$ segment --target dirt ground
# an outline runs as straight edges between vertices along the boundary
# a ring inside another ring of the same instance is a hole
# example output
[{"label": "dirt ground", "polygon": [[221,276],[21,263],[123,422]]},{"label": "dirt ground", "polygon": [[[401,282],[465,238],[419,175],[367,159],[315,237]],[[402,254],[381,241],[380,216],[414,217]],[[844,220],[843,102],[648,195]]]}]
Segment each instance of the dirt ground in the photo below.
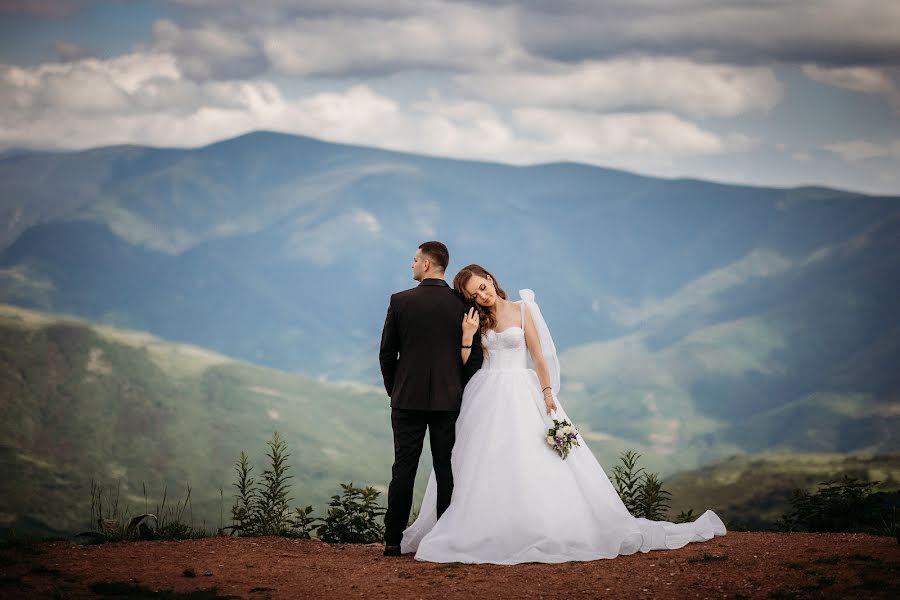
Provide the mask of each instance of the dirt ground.
[{"label": "dirt ground", "polygon": [[654,551],[610,559],[560,564],[530,564],[511,566],[419,563],[410,554],[398,558],[382,557],[380,545],[330,545],[314,540],[216,537],[196,540],[117,543],[82,547],[64,541],[0,547],[0,598],[87,598],[110,597],[151,598],[387,598],[402,600],[418,598],[617,598],[900,598],[900,546],[895,538],[853,534],[818,534],[747,532],[730,532],[725,536],[675,550]]}]

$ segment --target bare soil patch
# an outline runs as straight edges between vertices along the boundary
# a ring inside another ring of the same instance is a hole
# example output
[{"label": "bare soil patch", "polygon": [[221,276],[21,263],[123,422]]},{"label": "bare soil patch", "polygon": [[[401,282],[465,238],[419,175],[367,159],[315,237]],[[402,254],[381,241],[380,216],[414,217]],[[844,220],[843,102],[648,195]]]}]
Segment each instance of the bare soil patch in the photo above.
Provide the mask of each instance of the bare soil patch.
[{"label": "bare soil patch", "polygon": [[752,532],[730,532],[725,536],[675,550],[649,552],[605,560],[559,564],[491,565],[436,564],[416,561],[411,555],[395,558],[381,556],[381,545],[331,545],[315,540],[216,537],[196,540],[119,543],[81,547],[64,541],[0,547],[0,598],[73,598],[128,597],[292,599],[297,598],[388,598],[400,600],[419,598],[572,598],[900,598],[900,546],[895,538],[855,534],[819,534]]}]

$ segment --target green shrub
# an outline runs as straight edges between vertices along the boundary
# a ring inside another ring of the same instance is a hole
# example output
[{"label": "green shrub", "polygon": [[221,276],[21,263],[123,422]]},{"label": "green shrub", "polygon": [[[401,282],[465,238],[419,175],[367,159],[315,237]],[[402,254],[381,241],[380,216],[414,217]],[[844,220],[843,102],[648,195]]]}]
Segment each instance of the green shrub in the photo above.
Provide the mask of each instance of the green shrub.
[{"label": "green shrub", "polygon": [[791,508],[776,524],[776,528],[783,531],[828,532],[858,532],[897,536],[898,530],[896,515],[897,503],[900,492],[872,492],[880,481],[862,481],[844,474],[842,481],[832,480],[821,482],[814,494],[795,488],[790,500]]},{"label": "green shrub", "polygon": [[641,473],[645,471],[643,467],[637,468],[637,459],[641,456],[630,449],[620,455],[620,460],[623,465],[616,465],[613,469],[615,484],[618,494],[628,510],[632,515],[637,516],[640,493],[641,481]]},{"label": "green shrub", "polygon": [[286,473],[290,467],[287,464],[287,446],[276,431],[267,443],[269,450],[266,456],[269,460],[269,466],[258,480],[251,476],[253,468],[245,452],[241,452],[239,459],[235,466],[237,476],[235,500],[231,510],[233,524],[225,528],[235,534],[242,536],[280,535],[294,537],[309,538],[316,518],[309,516],[313,511],[311,506],[291,512],[289,506],[290,501],[288,480],[293,476]]},{"label": "green shrub", "polygon": [[698,515],[695,515],[692,508],[686,511],[681,511],[677,516],[673,522],[678,523],[685,523],[694,521]]},{"label": "green shrub", "polygon": [[667,502],[671,496],[670,492],[662,488],[662,484],[656,473],[645,473],[638,497],[639,516],[652,520],[664,520],[666,513],[671,506]]},{"label": "green shrub", "polygon": [[[638,467],[637,462],[641,455],[629,449],[620,456],[621,465],[614,466],[613,471],[616,490],[629,512],[636,517],[641,517],[653,520],[663,520],[667,511],[670,507],[669,500],[672,494],[664,489],[657,473],[647,473],[643,467]],[[680,517],[686,514],[691,515],[692,510],[688,513],[682,513]]]},{"label": "green shrub", "polygon": [[254,478],[249,475],[253,469],[245,452],[241,451],[239,460],[234,467],[239,480],[234,484],[237,489],[237,493],[231,510],[233,525],[227,528],[240,535],[252,535],[255,531],[255,508],[257,504],[257,497]]},{"label": "green shrub", "polygon": [[269,451],[267,455],[270,465],[258,480],[251,476],[253,468],[246,454],[242,451],[234,469],[237,475],[235,500],[231,510],[233,524],[225,529],[241,536],[277,535],[309,539],[315,533],[324,541],[331,543],[369,543],[381,541],[385,530],[378,520],[386,510],[376,503],[380,493],[373,487],[357,488],[352,484],[341,484],[344,494],[332,496],[328,513],[325,519],[312,516],[313,510],[312,506],[290,510],[289,481],[287,459],[288,455],[286,444],[275,431],[272,438],[268,443]]},{"label": "green shrub", "polygon": [[375,504],[380,492],[373,487],[357,488],[351,484],[341,484],[344,494],[332,496],[328,513],[322,524],[318,528],[318,536],[321,540],[331,543],[374,543],[382,540],[384,533],[384,527],[377,519],[385,513],[385,508]]},{"label": "green shrub", "polygon": [[308,506],[303,509],[296,508],[292,520],[291,525],[292,529],[291,536],[304,539],[310,539],[316,526],[315,523],[321,519],[311,516],[314,507]]},{"label": "green shrub", "polygon": [[286,462],[288,456],[286,443],[280,439],[277,430],[268,444],[270,451],[266,454],[270,462],[270,468],[263,471],[260,489],[257,495],[257,502],[256,506],[258,527],[260,535],[283,535],[288,532],[290,525],[290,514],[288,505],[290,501],[288,480],[293,476],[286,474],[289,468]]}]

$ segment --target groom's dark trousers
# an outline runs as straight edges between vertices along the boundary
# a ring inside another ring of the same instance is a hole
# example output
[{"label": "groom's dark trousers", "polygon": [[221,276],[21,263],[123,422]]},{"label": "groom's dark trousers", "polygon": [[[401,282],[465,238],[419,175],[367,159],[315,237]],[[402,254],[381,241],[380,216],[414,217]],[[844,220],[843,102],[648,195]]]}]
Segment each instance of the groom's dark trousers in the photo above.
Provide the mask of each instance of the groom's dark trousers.
[{"label": "groom's dark trousers", "polygon": [[450,504],[453,486],[451,456],[455,438],[455,424],[459,413],[464,385],[481,364],[482,356],[479,335],[475,336],[471,355],[464,366],[461,359],[462,318],[470,306],[441,279],[424,279],[418,287],[391,295],[381,340],[380,363],[386,391],[391,399],[391,418],[394,442],[394,459],[385,520],[385,544],[399,545],[411,511],[414,482],[426,430],[430,431],[430,444],[437,487],[437,513],[438,519]]}]

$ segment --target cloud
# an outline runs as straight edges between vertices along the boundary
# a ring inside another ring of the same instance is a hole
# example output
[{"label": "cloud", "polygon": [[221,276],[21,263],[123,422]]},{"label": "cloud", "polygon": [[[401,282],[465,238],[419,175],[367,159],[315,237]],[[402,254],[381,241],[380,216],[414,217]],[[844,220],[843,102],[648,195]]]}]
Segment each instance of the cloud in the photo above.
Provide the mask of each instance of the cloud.
[{"label": "cloud", "polygon": [[631,57],[601,61],[590,61],[576,65],[556,64],[540,71],[497,72],[460,75],[456,79],[463,88],[494,101],[516,104],[526,99],[531,104],[546,106],[569,107],[597,110],[616,110],[629,107],[670,110],[696,116],[732,116],[755,110],[763,111],[771,109],[781,99],[782,87],[770,68],[698,63],[687,59],[672,57]]},{"label": "cloud", "polygon": [[346,18],[299,19],[283,27],[266,32],[264,46],[273,66],[280,72],[292,75],[342,75],[354,73],[387,73],[414,68],[470,69],[481,61],[502,62],[505,55],[515,55],[516,49],[504,30],[511,25],[469,9],[457,7],[426,15],[415,15],[386,19],[364,18]]},{"label": "cloud", "polygon": [[[759,3],[740,0],[693,0],[673,4],[670,0],[569,0],[558,2],[484,0],[461,2],[437,0],[261,0],[251,3],[234,0],[169,0],[191,14],[192,27],[166,25],[158,32],[159,50],[174,52],[186,63],[188,75],[230,78],[242,71],[253,77],[269,66],[281,74],[309,76],[395,73],[412,69],[435,68],[478,73],[486,64],[520,66],[559,62],[573,64],[639,55],[682,58],[696,63],[758,65],[762,63],[813,63],[827,67],[900,65],[900,3],[881,0],[768,0]],[[238,61],[229,60],[236,51]]]},{"label": "cloud", "polygon": [[866,93],[881,93],[890,94],[896,91],[894,83],[884,70],[879,68],[854,66],[855,67],[838,67],[824,68],[814,64],[802,65],[802,72],[809,78],[815,81],[836,87]]},{"label": "cloud", "polygon": [[53,43],[53,48],[60,60],[66,62],[79,60],[85,58],[92,57],[96,55],[94,51],[76,44],[58,40]]},{"label": "cloud", "polygon": [[617,113],[600,115],[566,110],[551,110],[539,108],[524,108],[514,110],[515,121],[522,130],[544,139],[545,146],[554,147],[570,156],[581,156],[595,160],[642,157],[648,159],[701,154],[721,153],[726,149],[723,141],[718,136],[676,116],[665,112]]},{"label": "cloud", "polygon": [[843,142],[835,143],[824,146],[826,149],[838,155],[846,161],[854,162],[863,161],[876,158],[884,158],[900,160],[900,140],[896,140],[888,144],[879,144],[864,140],[854,140]]},{"label": "cloud", "polygon": [[[388,4],[343,2],[324,8],[324,3],[293,4],[271,2],[253,10],[243,21],[221,16],[218,9],[203,13],[201,24],[193,27],[182,27],[169,20],[160,20],[154,26],[155,50],[175,54],[188,76],[198,79],[252,77],[273,69],[276,73],[293,76],[342,76],[360,74],[385,74],[419,68],[468,70],[483,61],[500,62],[513,59],[523,53],[514,42],[514,22],[510,11],[503,9],[487,10],[466,5],[432,1],[417,4],[399,3],[388,9]],[[212,8],[203,0],[188,3],[194,7]]]},{"label": "cloud", "polygon": [[0,0],[0,14],[12,14],[51,19],[61,19],[80,12],[89,4],[88,0]]},{"label": "cloud", "polygon": [[870,94],[878,94],[886,96],[896,112],[900,113],[900,90],[890,73],[893,72],[896,78],[900,72],[900,68],[891,69],[859,66],[824,68],[814,64],[802,66],[803,73],[812,80],[835,87]]},{"label": "cloud", "polygon": [[91,59],[26,68],[0,66],[0,84],[9,92],[0,97],[0,114],[7,116],[0,126],[0,146],[81,148],[122,143],[133,143],[163,146],[198,146],[261,128],[308,135],[338,142],[373,145],[401,151],[523,164],[572,159],[628,168],[670,172],[676,158],[743,150],[749,141],[741,136],[719,136],[683,118],[664,111],[607,113],[543,107],[520,107],[501,112],[487,102],[445,97],[435,92],[424,98],[400,102],[359,83],[343,89],[288,98],[277,86],[265,80],[196,81],[185,74],[183,62],[167,53],[137,53],[106,60]]},{"label": "cloud", "polygon": [[0,66],[0,82],[6,93],[0,96],[0,112],[5,118],[0,128],[0,145],[12,146],[78,148],[120,143],[141,143],[182,146],[205,142],[246,131],[258,118],[265,117],[266,109],[284,103],[280,93],[271,83],[238,81],[197,83],[184,77],[172,55],[135,53],[107,60],[86,59],[70,63],[49,63],[30,68]]},{"label": "cloud", "polygon": [[[827,65],[879,65],[900,63],[900,3],[877,0],[768,0],[764,2],[747,2],[740,0],[698,0],[676,3],[665,0],[608,0],[600,2],[572,0],[562,3],[529,3],[519,6],[519,41],[528,51],[538,56],[574,62],[635,52],[682,56],[737,63],[780,62],[814,62]],[[492,6],[507,2],[487,2]]]},{"label": "cloud", "polygon": [[[178,71],[173,58],[165,55],[147,55],[131,54],[108,60],[90,58],[67,63],[46,63],[29,69],[0,64],[0,81],[7,93],[0,95],[0,108],[7,116],[39,120],[62,114],[81,113],[86,114],[155,108],[160,104],[153,102],[157,84],[178,79]],[[161,100],[163,105],[173,105],[175,96]]]},{"label": "cloud", "polygon": [[249,17],[259,21],[270,22],[281,21],[294,16],[317,16],[343,14],[361,16],[396,16],[448,3],[441,0],[258,0],[250,4],[244,0],[169,0],[170,3],[193,9],[208,11],[220,19],[227,19],[236,13],[243,22]]},{"label": "cloud", "polygon": [[158,52],[171,54],[175,56],[183,73],[188,77],[196,80],[250,78],[263,73],[268,69],[269,63],[261,49],[248,36],[210,24],[194,28],[184,28],[169,20],[158,20],[153,25],[153,32]]}]

